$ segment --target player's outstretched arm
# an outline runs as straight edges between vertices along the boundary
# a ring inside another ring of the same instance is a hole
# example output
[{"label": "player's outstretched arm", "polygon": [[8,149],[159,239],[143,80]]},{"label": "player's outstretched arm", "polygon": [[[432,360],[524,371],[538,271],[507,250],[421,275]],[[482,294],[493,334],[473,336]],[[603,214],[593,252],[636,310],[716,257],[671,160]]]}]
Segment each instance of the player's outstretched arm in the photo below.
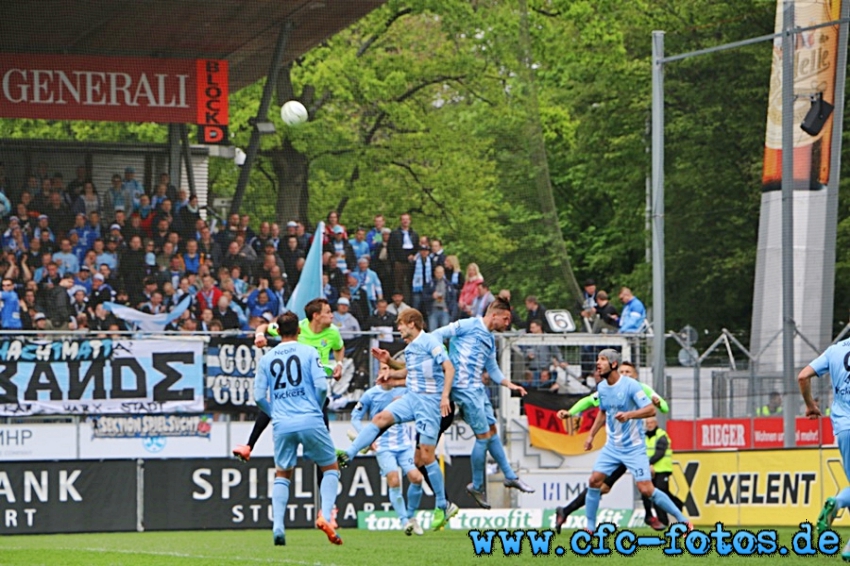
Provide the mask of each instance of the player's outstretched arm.
[{"label": "player's outstretched arm", "polygon": [[572,416],[576,416],[588,409],[599,406],[598,394],[594,393],[583,398],[578,401],[566,412]]},{"label": "player's outstretched arm", "polygon": [[446,359],[441,364],[443,370],[444,376],[443,392],[442,393],[440,407],[441,405],[441,416],[445,417],[448,416],[451,411],[450,394],[454,378],[455,370],[450,360]]},{"label": "player's outstretched arm", "polygon": [[651,386],[641,383],[641,387],[647,396],[658,409],[663,413],[669,413],[669,406],[667,402],[659,395],[653,390]]},{"label": "player's outstretched arm", "polygon": [[371,351],[372,356],[382,363],[386,363],[391,369],[398,370],[405,368],[406,366],[404,361],[393,359],[388,351],[380,348],[372,348]]},{"label": "player's outstretched arm", "polygon": [[821,412],[813,398],[811,383],[811,379],[817,376],[817,373],[811,365],[807,365],[798,375],[798,385],[807,408],[805,415],[811,419],[816,419],[821,416]]}]

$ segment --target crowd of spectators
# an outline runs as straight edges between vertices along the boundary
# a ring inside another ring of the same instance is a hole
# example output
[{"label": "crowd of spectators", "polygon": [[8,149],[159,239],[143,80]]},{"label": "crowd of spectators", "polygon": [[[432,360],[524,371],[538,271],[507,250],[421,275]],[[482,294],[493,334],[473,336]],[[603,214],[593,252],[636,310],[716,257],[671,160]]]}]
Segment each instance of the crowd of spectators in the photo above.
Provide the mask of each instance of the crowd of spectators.
[{"label": "crowd of spectators", "polygon": [[[96,188],[85,166],[78,166],[75,178],[67,183],[60,173],[49,174],[47,163],[40,163],[36,172],[15,186],[7,180],[0,163],[0,221],[2,225],[0,272],[3,276],[0,312],[0,327],[4,330],[69,330],[98,332],[133,330],[133,325],[117,318],[102,306],[108,301],[150,314],[168,313],[187,295],[191,306],[165,330],[189,333],[252,329],[283,312],[302,271],[313,237],[322,237],[323,293],[335,312],[335,322],[352,344],[348,351],[353,357],[368,351],[352,341],[366,330],[390,342],[397,315],[411,306],[423,312],[428,328],[437,328],[460,318],[483,315],[495,294],[475,262],[462,267],[458,257],[447,252],[439,238],[417,233],[410,214],[402,214],[393,228],[382,214],[375,215],[372,226],[345,227],[335,210],[328,213],[323,234],[312,234],[304,223],[292,219],[283,226],[263,221],[254,232],[249,215],[233,214],[217,225],[202,217],[197,197],[175,187],[164,172],[148,191],[130,166],[112,176],[109,188]],[[626,286],[618,294],[624,309],[619,313],[604,290],[597,290],[594,280],[586,280],[581,304],[577,306],[583,332],[640,332],[645,324],[645,308]],[[569,369],[562,356],[548,346],[524,351],[530,384],[556,388],[555,369]],[[545,308],[534,295],[525,298],[526,317],[513,313],[513,329],[537,334],[552,332]],[[510,291],[503,289],[496,294],[510,301]]]}]

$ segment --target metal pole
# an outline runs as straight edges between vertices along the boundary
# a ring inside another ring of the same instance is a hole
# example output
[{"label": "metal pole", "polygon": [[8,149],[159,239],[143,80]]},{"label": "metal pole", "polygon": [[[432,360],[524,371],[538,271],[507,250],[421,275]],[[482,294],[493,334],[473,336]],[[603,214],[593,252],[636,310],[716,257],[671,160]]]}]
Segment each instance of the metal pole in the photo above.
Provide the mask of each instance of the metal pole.
[{"label": "metal pole", "polygon": [[792,447],[796,446],[795,431],[795,406],[797,398],[794,394],[795,384],[795,356],[794,347],[795,325],[794,321],[793,266],[794,253],[793,248],[793,216],[794,180],[793,175],[794,125],[794,66],[795,52],[794,17],[794,0],[784,0],[782,51],[782,221],[782,274],[783,354],[784,400],[783,404],[784,422],[784,447]]},{"label": "metal pole", "polygon": [[168,170],[171,183],[179,189],[181,185],[180,148],[181,141],[179,129],[179,124],[168,124],[168,140],[169,162]]},{"label": "metal pole", "polygon": [[182,151],[183,160],[185,167],[187,178],[187,183],[189,187],[189,193],[191,197],[197,194],[197,189],[195,183],[193,166],[191,158],[191,148],[188,137],[187,126],[184,124],[180,124],[180,131]]},{"label": "metal pole", "polygon": [[[273,93],[275,88],[285,49],[291,32],[295,25],[288,19],[282,26],[278,37],[270,68],[268,73],[256,119],[260,121],[266,121]],[[240,211],[242,201],[250,176],[253,163],[259,150],[260,140],[260,131],[254,126],[251,132],[251,137],[247,148],[245,161],[241,169],[239,178],[230,210],[232,214]]]},{"label": "metal pole", "polygon": [[652,221],[653,225],[652,238],[653,261],[652,266],[653,308],[653,384],[662,396],[666,396],[665,361],[665,344],[664,249],[664,104],[663,83],[664,31],[653,31],[652,38],[652,177]]}]

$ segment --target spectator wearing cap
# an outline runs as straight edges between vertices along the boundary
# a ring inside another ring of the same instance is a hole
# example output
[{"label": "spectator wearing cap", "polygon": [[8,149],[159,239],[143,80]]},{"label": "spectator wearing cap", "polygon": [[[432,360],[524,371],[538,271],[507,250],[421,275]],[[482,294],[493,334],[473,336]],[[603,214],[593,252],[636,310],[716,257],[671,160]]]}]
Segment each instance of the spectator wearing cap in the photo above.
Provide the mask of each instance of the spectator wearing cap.
[{"label": "spectator wearing cap", "polygon": [[427,243],[418,245],[419,252],[415,259],[413,267],[412,288],[412,307],[420,311],[427,321],[430,310],[431,299],[426,295],[426,290],[433,285],[433,266],[430,255],[430,247]]},{"label": "spectator wearing cap", "polygon": [[132,191],[123,187],[121,175],[115,173],[111,179],[111,186],[104,192],[102,205],[103,221],[108,224],[113,224],[115,217],[115,211],[121,210],[128,214],[132,213],[134,209],[134,196]]},{"label": "spectator wearing cap", "polygon": [[333,316],[333,323],[340,331],[343,341],[350,341],[358,337],[361,330],[361,326],[356,318],[350,311],[350,300],[342,296],[337,302],[336,311]]},{"label": "spectator wearing cap", "polygon": [[123,189],[129,192],[133,200],[134,207],[141,204],[141,196],[145,194],[144,186],[142,184],[139,180],[135,178],[135,168],[127,166],[124,171],[124,178],[121,185]]},{"label": "spectator wearing cap", "polygon": [[87,295],[91,294],[92,288],[92,284],[91,271],[88,266],[83,264],[80,268],[74,280],[74,286],[81,287],[85,290]]},{"label": "spectator wearing cap", "polygon": [[591,331],[595,323],[597,312],[597,289],[595,279],[585,279],[583,286],[582,296],[578,305],[581,316],[585,322],[586,330]]},{"label": "spectator wearing cap", "polygon": [[363,257],[369,258],[370,254],[370,247],[365,238],[366,234],[365,229],[361,227],[356,230],[354,239],[349,240],[357,260]]},{"label": "spectator wearing cap", "polygon": [[[42,312],[36,312],[32,317],[33,329],[37,331],[45,331],[51,329],[47,316]],[[43,334],[37,334],[37,336],[41,338],[46,336]]]},{"label": "spectator wearing cap", "polygon": [[337,266],[344,274],[356,267],[356,261],[354,251],[351,245],[345,237],[345,228],[338,224],[332,228],[333,239],[328,242],[324,247],[324,252],[330,252],[336,259]]},{"label": "spectator wearing cap", "polygon": [[71,207],[72,211],[75,215],[80,213],[87,215],[92,212],[101,212],[101,204],[100,199],[92,182],[87,180],[81,188],[81,194],[76,196]]},{"label": "spectator wearing cap", "polygon": [[392,263],[394,283],[394,289],[402,291],[406,300],[410,300],[412,292],[413,263],[417,260],[417,244],[419,237],[416,231],[411,228],[411,216],[406,213],[400,216],[400,226],[390,234],[388,245],[388,259]]},{"label": "spectator wearing cap", "polygon": [[71,305],[73,310],[73,316],[79,321],[79,314],[86,314],[88,310],[87,293],[84,287],[73,285],[68,292],[72,299]]},{"label": "spectator wearing cap", "polygon": [[54,254],[52,259],[59,267],[59,273],[63,276],[69,273],[73,275],[77,274],[79,271],[79,259],[74,255],[72,246],[69,238],[61,238],[60,243],[60,250]]},{"label": "spectator wearing cap", "polygon": [[358,259],[357,268],[352,274],[357,279],[358,285],[363,291],[368,302],[369,306],[366,317],[374,311],[378,300],[383,298],[384,294],[383,288],[380,280],[376,272],[369,268],[369,256],[363,256]]}]

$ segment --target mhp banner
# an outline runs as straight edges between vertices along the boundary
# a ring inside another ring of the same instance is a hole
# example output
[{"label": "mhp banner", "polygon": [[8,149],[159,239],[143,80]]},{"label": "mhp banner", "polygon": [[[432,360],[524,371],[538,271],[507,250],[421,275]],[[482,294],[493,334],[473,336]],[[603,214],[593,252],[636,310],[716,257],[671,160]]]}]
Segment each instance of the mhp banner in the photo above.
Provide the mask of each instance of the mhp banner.
[{"label": "mhp banner", "polygon": [[0,416],[22,416],[44,414],[127,414],[150,413],[203,413],[203,341],[195,339],[161,340],[30,340],[0,340]]}]

